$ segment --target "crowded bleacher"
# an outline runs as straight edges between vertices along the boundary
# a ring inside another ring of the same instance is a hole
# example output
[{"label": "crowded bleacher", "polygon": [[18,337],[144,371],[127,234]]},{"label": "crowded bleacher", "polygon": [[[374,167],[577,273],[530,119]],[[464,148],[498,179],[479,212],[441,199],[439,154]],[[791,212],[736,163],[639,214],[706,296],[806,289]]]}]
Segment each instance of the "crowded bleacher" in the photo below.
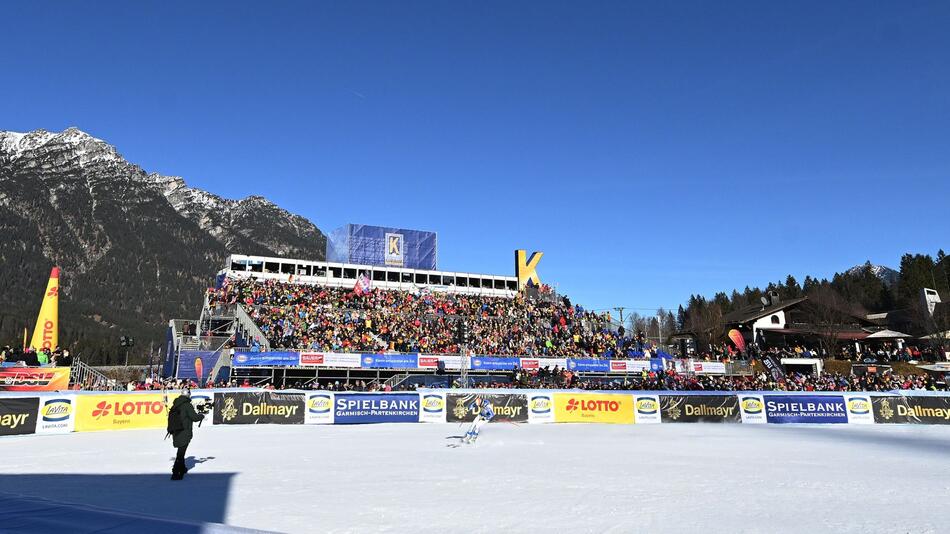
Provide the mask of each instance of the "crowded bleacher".
[{"label": "crowded bleacher", "polygon": [[430,354],[458,354],[464,342],[475,354],[600,358],[639,356],[641,347],[620,331],[611,330],[608,315],[586,311],[563,298],[532,299],[520,294],[513,298],[426,292],[415,294],[406,291],[371,289],[364,293],[343,288],[289,283],[270,280],[229,279],[218,289],[209,289],[209,305],[242,304],[273,347],[345,352],[424,352]]}]

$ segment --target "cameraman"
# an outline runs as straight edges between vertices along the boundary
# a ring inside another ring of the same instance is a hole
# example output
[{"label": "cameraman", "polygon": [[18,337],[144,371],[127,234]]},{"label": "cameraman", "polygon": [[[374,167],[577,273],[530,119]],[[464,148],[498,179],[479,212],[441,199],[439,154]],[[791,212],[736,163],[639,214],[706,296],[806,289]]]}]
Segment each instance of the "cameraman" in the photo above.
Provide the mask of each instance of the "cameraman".
[{"label": "cameraman", "polygon": [[192,428],[193,422],[201,422],[205,415],[197,413],[191,402],[190,395],[190,389],[186,387],[182,390],[181,395],[176,398],[168,415],[168,432],[173,436],[173,446],[177,448],[177,454],[172,473],[171,480],[182,480],[184,475],[187,471],[185,464],[185,454],[188,446],[193,436]]}]

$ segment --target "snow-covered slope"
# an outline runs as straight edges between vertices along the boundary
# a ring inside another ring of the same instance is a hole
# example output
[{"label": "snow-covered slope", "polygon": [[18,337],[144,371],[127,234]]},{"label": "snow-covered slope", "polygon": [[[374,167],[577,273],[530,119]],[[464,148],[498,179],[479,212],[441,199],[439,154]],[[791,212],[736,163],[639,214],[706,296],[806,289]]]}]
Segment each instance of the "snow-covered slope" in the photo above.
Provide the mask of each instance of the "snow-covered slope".
[{"label": "snow-covered slope", "polygon": [[0,438],[0,446],[15,451],[16,461],[0,463],[0,487],[58,500],[133,512],[286,532],[579,533],[770,533],[833,532],[837,533],[946,532],[946,520],[939,511],[950,474],[950,427],[915,425],[751,425],[731,424],[593,425],[576,424],[520,425],[498,423],[485,426],[475,447],[446,448],[461,431],[455,424],[220,426],[197,428],[189,451],[193,467],[182,483],[168,480],[174,454],[170,442],[161,440],[162,431],[150,430]]}]

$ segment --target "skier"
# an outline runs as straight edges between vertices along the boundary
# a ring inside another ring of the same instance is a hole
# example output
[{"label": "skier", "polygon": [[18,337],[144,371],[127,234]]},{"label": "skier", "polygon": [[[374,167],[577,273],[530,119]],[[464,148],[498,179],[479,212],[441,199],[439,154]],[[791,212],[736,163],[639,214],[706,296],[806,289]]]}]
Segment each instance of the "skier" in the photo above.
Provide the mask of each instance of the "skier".
[{"label": "skier", "polygon": [[184,475],[187,471],[185,464],[185,454],[188,446],[193,436],[192,429],[193,422],[201,422],[205,415],[197,413],[191,402],[190,391],[186,386],[182,391],[180,396],[175,399],[168,415],[167,431],[173,438],[173,446],[177,448],[177,455],[172,471],[172,480],[182,480]]},{"label": "skier", "polygon": [[495,415],[490,401],[486,398],[476,395],[473,401],[468,405],[468,409],[475,408],[478,412],[469,429],[462,439],[462,443],[474,443],[478,436],[480,427],[492,419]]}]

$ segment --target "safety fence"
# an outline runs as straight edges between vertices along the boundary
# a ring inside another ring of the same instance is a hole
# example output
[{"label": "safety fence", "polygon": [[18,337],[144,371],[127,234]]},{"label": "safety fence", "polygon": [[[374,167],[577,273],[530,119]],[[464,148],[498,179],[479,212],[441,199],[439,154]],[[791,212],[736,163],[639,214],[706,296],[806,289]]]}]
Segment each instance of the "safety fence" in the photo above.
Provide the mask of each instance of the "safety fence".
[{"label": "safety fence", "polygon": [[[640,424],[701,422],[758,424],[807,423],[857,424],[950,424],[950,394],[929,392],[839,393],[745,392],[598,392],[559,390],[424,390],[408,393],[372,393],[247,389],[194,390],[191,397],[194,404],[207,404],[212,408],[205,425],[273,424],[460,423],[474,420],[478,410],[473,403],[476,394],[489,400],[496,415],[492,422],[535,423],[595,423]],[[167,409],[178,394],[144,392],[0,393],[0,435],[43,434],[148,428],[165,429]]]}]

